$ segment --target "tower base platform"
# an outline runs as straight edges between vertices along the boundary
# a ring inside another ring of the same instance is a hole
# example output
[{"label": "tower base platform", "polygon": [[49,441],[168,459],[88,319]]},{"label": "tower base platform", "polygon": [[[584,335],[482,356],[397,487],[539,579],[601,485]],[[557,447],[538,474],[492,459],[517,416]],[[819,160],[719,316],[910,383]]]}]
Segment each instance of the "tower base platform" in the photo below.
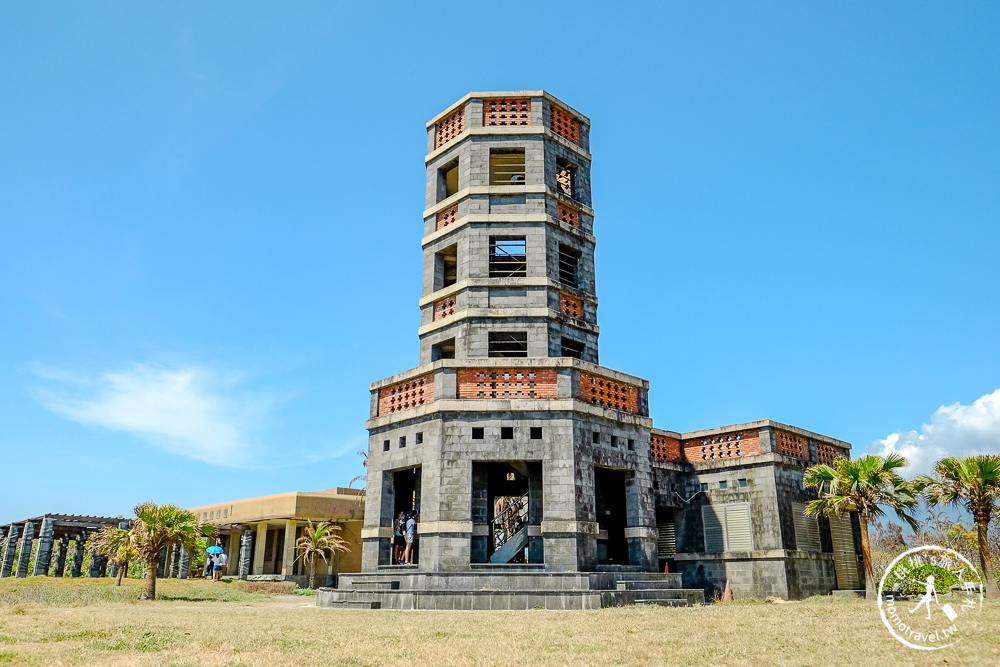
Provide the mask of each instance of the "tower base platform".
[{"label": "tower base platform", "polygon": [[574,610],[642,604],[678,607],[704,604],[704,591],[700,589],[682,589],[680,574],[619,571],[552,573],[539,569],[487,566],[481,571],[462,573],[434,573],[418,572],[416,566],[395,566],[376,573],[341,574],[338,588],[319,588],[316,606],[329,608],[417,610],[517,610],[537,608]]}]

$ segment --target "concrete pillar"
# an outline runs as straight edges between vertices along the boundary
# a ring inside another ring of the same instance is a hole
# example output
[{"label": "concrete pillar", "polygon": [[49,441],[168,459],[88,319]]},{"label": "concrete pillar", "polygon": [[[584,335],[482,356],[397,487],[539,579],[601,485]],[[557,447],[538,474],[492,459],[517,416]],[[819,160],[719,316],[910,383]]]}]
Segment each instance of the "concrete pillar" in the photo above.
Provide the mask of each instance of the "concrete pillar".
[{"label": "concrete pillar", "polygon": [[180,546],[179,555],[178,568],[177,577],[181,579],[189,578],[191,554],[186,548]]},{"label": "concrete pillar", "polygon": [[243,533],[241,539],[238,568],[238,578],[242,580],[246,579],[250,572],[253,550],[253,531],[246,529]]},{"label": "concrete pillar", "polygon": [[63,577],[68,550],[69,536],[67,535],[63,535],[56,544],[55,557],[55,568],[53,574],[54,577]]},{"label": "concrete pillar", "polygon": [[295,550],[295,546],[297,522],[293,520],[286,520],[284,534],[284,544],[281,575],[290,576],[294,573],[294,562],[296,555]]},{"label": "concrete pillar", "polygon": [[263,574],[265,555],[266,537],[268,524],[265,522],[256,524],[256,535],[254,552],[252,573],[255,575]]},{"label": "concrete pillar", "polygon": [[70,574],[71,578],[77,578],[81,576],[85,549],[86,536],[86,532],[82,532],[75,537],[75,545],[73,561]]},{"label": "concrete pillar", "polygon": [[55,525],[55,520],[51,518],[44,518],[41,524],[39,540],[39,546],[32,574],[35,576],[47,576],[50,567],[53,545],[53,537]]},{"label": "concrete pillar", "polygon": [[0,560],[0,577],[7,577],[11,576],[14,560],[15,551],[17,546],[19,531],[19,526],[11,526],[10,531],[5,540],[2,560]]},{"label": "concrete pillar", "polygon": [[157,578],[163,578],[165,572],[166,562],[168,555],[168,550],[164,547],[160,552],[158,561],[157,566]]},{"label": "concrete pillar", "polygon": [[24,578],[28,576],[28,569],[33,543],[35,532],[35,522],[25,522],[24,533],[20,543],[15,573],[15,577]]},{"label": "concrete pillar", "polygon": [[106,572],[106,557],[100,553],[95,549],[91,549],[91,560],[87,576],[91,578],[99,578],[105,576]]},{"label": "concrete pillar", "polygon": [[179,574],[180,556],[180,544],[174,544],[170,551],[170,561],[169,576],[172,578],[178,578]]}]

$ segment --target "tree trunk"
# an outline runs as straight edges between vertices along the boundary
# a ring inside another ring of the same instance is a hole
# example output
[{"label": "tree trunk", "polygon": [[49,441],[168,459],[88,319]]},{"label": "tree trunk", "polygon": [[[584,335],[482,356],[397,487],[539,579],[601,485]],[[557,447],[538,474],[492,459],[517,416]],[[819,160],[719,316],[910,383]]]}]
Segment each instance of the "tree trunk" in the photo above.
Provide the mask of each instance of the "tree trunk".
[{"label": "tree trunk", "polygon": [[142,593],[139,599],[155,600],[157,571],[159,556],[158,550],[153,560],[147,562],[147,575]]},{"label": "tree trunk", "polygon": [[863,567],[865,578],[865,582],[866,600],[877,600],[877,590],[875,586],[873,568],[871,558],[870,546],[868,528],[869,530],[869,518],[867,513],[859,513],[861,532],[861,542]]},{"label": "tree trunk", "polygon": [[315,556],[310,554],[309,561],[309,586],[314,589],[316,588],[315,565]]},{"label": "tree trunk", "polygon": [[115,586],[121,586],[122,579],[123,579],[128,566],[128,560],[121,560],[118,564],[118,570]]},{"label": "tree trunk", "polygon": [[975,516],[978,532],[978,546],[984,585],[984,597],[994,599],[1000,598],[1000,592],[991,561],[988,542],[988,530],[989,516]]}]

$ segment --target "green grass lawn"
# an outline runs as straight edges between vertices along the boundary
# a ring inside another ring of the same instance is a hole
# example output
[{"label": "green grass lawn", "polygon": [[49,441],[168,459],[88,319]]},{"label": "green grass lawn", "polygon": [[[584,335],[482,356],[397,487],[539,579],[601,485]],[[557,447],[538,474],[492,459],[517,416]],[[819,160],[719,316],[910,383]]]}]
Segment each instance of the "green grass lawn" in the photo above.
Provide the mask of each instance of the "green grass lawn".
[{"label": "green grass lawn", "polygon": [[874,667],[922,665],[1000,665],[1000,605],[988,603],[973,629],[955,646],[936,652],[914,651],[896,642],[882,624],[875,605],[858,599],[820,598],[780,605],[743,602],[682,609],[631,607],[576,612],[536,610],[511,612],[403,612],[318,609],[313,596],[272,596],[238,591],[233,583],[214,583],[197,580],[163,580],[158,583],[161,601],[137,601],[139,581],[129,581],[117,592],[111,580],[30,578],[0,580],[0,665],[588,665],[593,664],[748,665],[870,665]]}]

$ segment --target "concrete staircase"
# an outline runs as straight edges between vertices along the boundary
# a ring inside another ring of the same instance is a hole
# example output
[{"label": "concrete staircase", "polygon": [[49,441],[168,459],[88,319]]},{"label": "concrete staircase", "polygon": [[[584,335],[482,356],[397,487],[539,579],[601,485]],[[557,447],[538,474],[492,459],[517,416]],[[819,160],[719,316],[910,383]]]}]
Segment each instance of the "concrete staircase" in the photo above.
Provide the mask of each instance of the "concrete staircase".
[{"label": "concrete staircase", "polygon": [[589,609],[636,604],[678,607],[704,604],[704,592],[700,589],[681,589],[681,575],[636,572],[552,573],[537,568],[530,570],[514,566],[480,566],[480,571],[464,573],[444,573],[394,572],[341,575],[339,588],[319,588],[316,606],[346,609],[510,610],[539,608],[552,609]]}]

